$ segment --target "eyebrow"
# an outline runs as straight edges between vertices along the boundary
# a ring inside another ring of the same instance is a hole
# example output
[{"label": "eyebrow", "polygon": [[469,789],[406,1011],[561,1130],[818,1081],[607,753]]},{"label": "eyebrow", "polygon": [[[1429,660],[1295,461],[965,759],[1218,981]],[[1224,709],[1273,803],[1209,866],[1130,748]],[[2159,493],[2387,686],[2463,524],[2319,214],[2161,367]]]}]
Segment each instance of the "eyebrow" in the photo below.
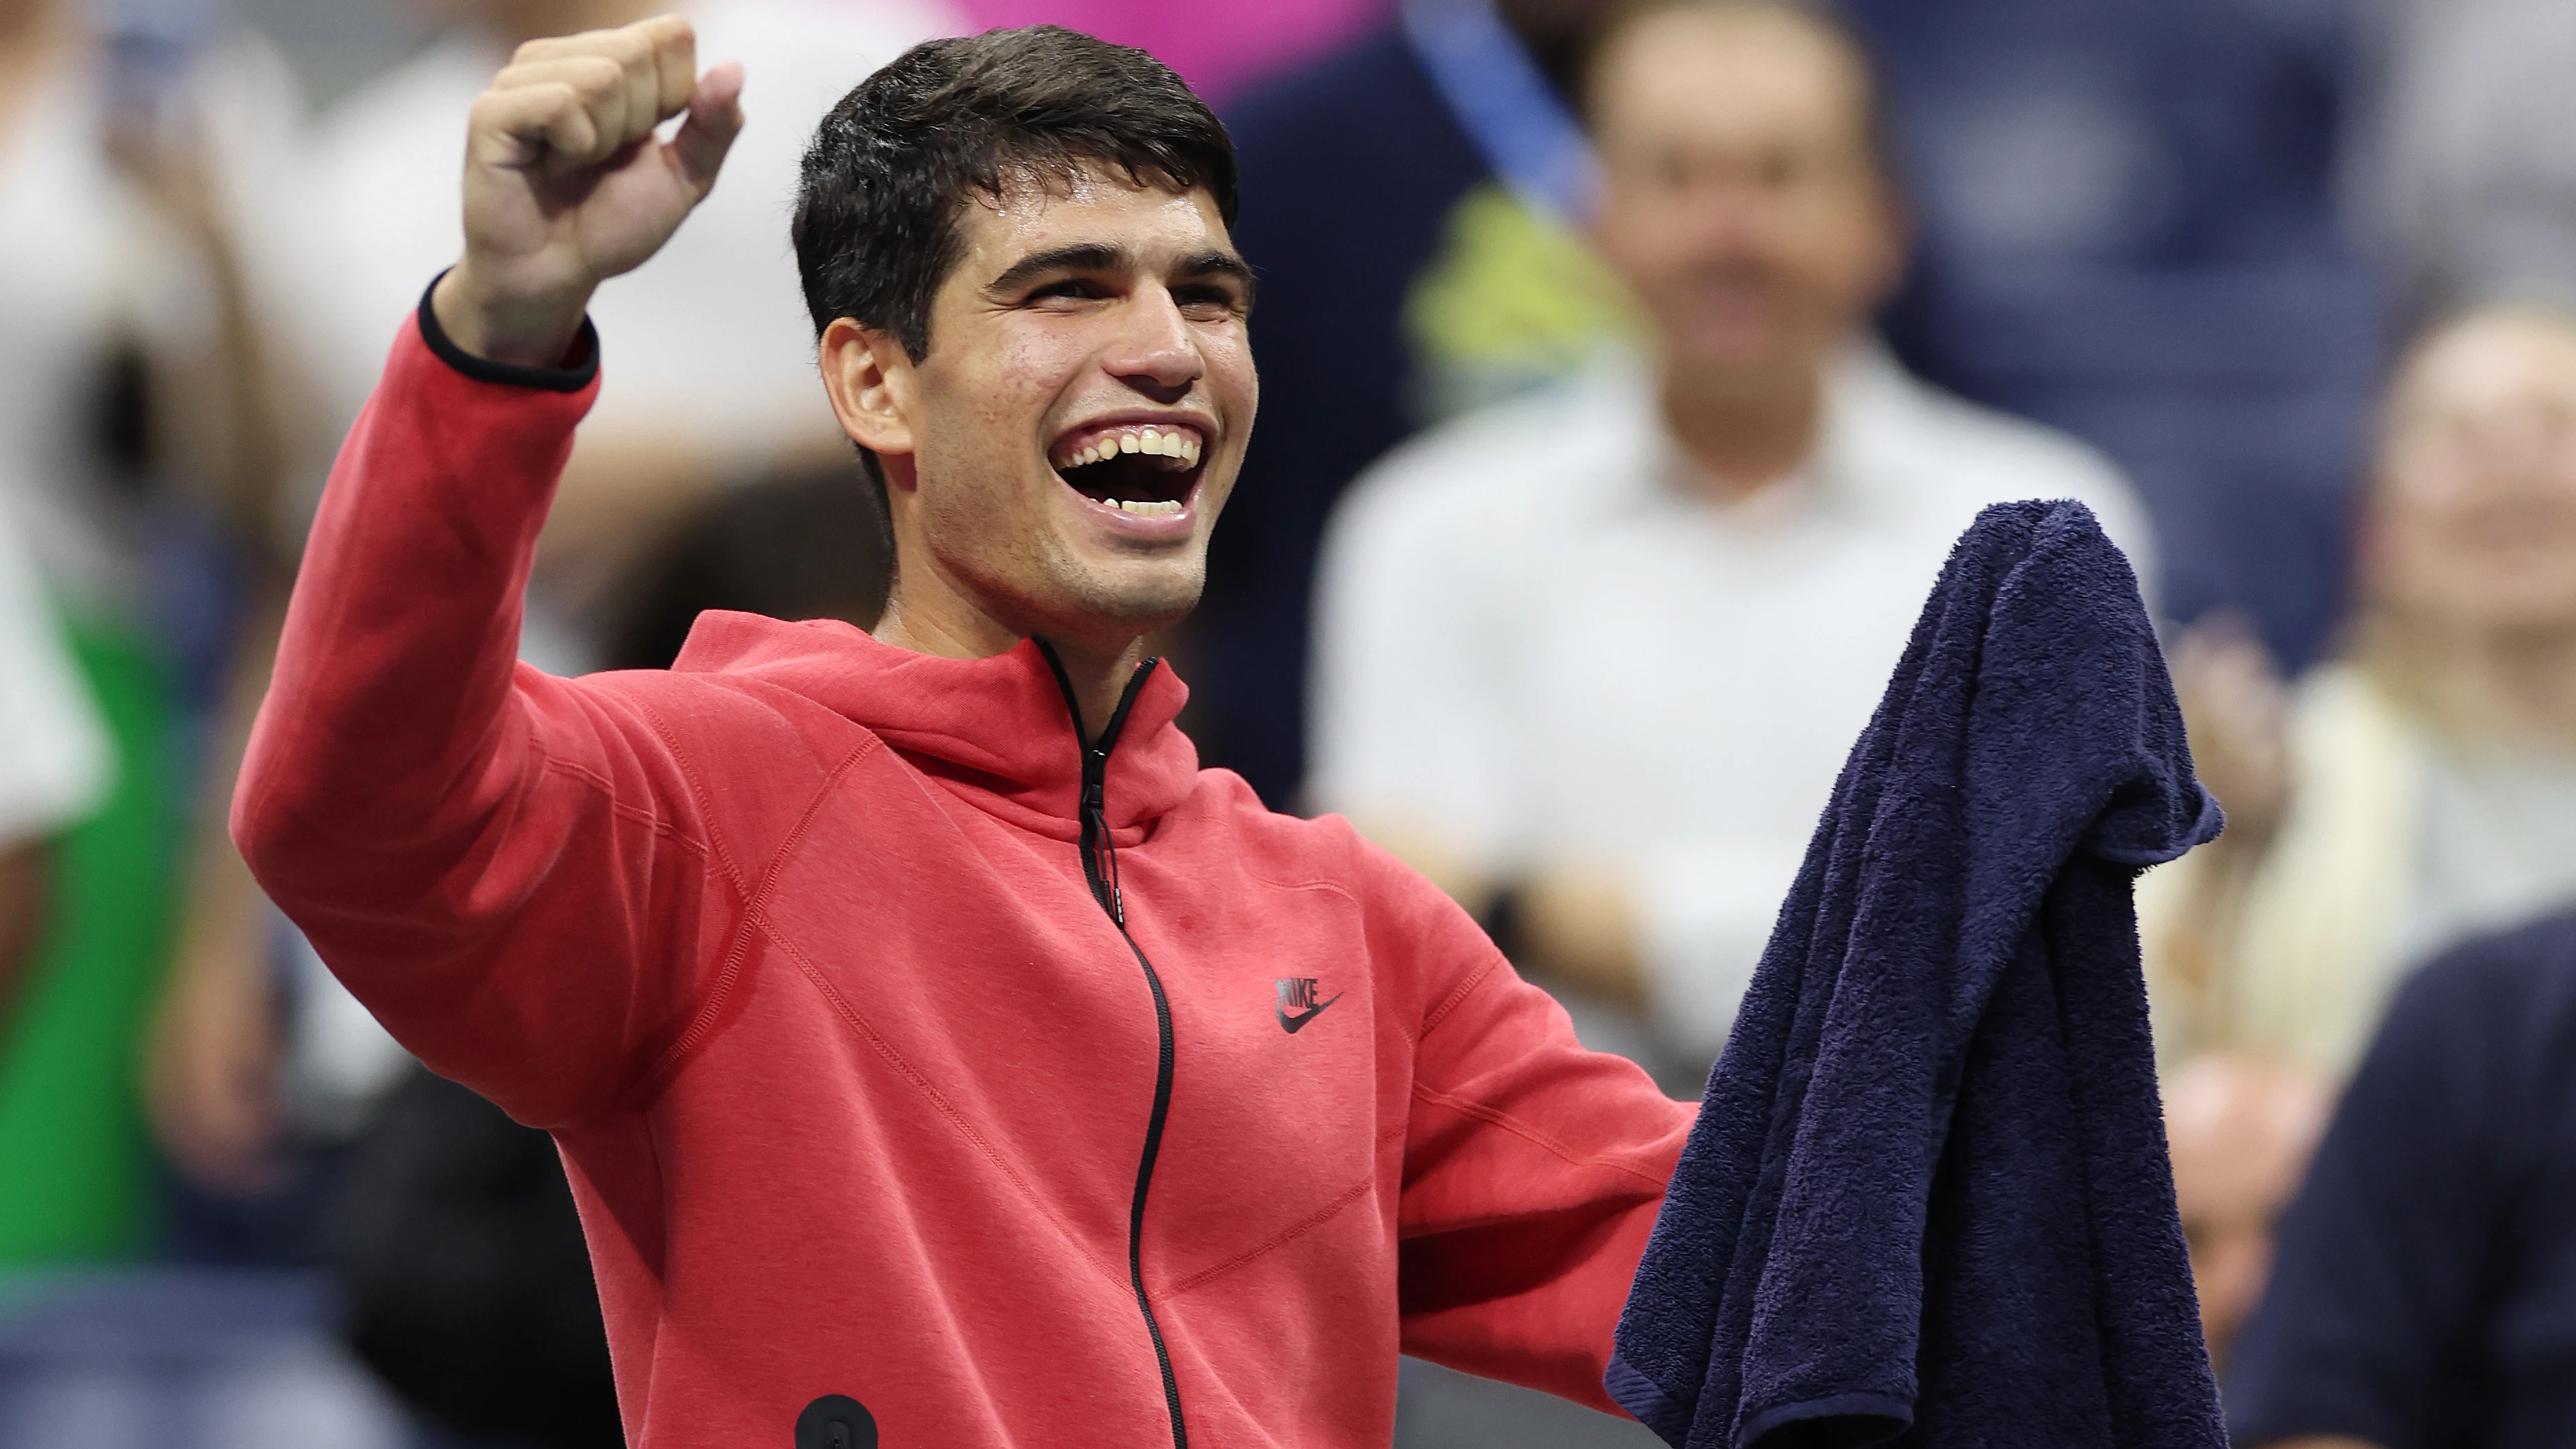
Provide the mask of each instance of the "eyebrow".
[{"label": "eyebrow", "polygon": [[1136,258],[1126,248],[1106,243],[1077,243],[1031,253],[1023,257],[993,279],[986,289],[997,294],[1013,292],[1044,275],[1061,271],[1104,271],[1133,270]]},{"label": "eyebrow", "polygon": [[1253,269],[1242,257],[1228,250],[1211,249],[1192,254],[1183,260],[1175,270],[1179,276],[1192,279],[1223,275],[1232,279],[1242,288],[1244,305],[1248,307],[1254,298],[1256,285]]},{"label": "eyebrow", "polygon": [[[1026,254],[987,284],[987,292],[997,295],[1013,293],[1041,277],[1060,272],[1138,271],[1138,260],[1128,248],[1108,243],[1075,243]],[[1243,289],[1248,306],[1256,283],[1250,265],[1231,251],[1213,248],[1185,256],[1174,269],[1176,276],[1194,279],[1220,275],[1231,278]]]}]

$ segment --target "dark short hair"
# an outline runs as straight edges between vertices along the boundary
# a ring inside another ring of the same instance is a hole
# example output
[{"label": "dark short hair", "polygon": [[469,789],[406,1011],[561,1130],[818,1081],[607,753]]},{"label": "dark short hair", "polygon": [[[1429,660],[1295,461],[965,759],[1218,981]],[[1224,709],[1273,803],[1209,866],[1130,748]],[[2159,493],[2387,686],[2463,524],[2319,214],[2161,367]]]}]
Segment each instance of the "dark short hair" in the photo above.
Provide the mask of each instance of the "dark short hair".
[{"label": "dark short hair", "polygon": [[[1173,71],[1149,54],[1058,26],[1042,25],[919,43],[849,91],[822,121],[803,159],[791,230],[804,297],[818,338],[834,319],[846,317],[895,336],[916,363],[929,352],[931,302],[962,255],[961,211],[978,194],[996,196],[1023,179],[1062,185],[1085,165],[1115,167],[1137,184],[1208,190],[1229,227],[1237,215],[1237,168],[1230,138],[1212,111]],[[861,448],[863,471],[890,548],[890,513],[879,461]]]},{"label": "dark short hair", "polygon": [[792,232],[805,299],[818,337],[834,318],[847,317],[896,336],[916,362],[928,353],[931,300],[961,256],[960,211],[976,193],[995,196],[1024,179],[1066,183],[1084,165],[1115,167],[1137,184],[1208,190],[1229,226],[1236,217],[1236,164],[1230,140],[1214,113],[1175,73],[1148,53],[1051,24],[920,43],[855,87],[826,115],[804,157]]}]

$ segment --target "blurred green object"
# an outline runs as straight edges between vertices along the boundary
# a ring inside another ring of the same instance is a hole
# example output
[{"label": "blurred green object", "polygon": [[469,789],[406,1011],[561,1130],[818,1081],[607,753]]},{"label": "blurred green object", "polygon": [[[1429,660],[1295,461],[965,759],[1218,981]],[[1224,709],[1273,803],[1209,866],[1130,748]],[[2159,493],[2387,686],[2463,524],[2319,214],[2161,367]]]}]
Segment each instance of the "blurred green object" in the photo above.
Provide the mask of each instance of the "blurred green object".
[{"label": "blurred green object", "polygon": [[1554,218],[1532,210],[1504,186],[1488,180],[1466,191],[1445,220],[1442,249],[1415,279],[1404,303],[1403,326],[1414,357],[1408,400],[1417,420],[1428,425],[1577,375],[1609,355],[1639,347],[1645,325],[1635,302],[1582,236]]},{"label": "blurred green object", "polygon": [[171,952],[176,916],[176,867],[182,825],[167,679],[155,652],[129,629],[75,624],[70,643],[114,739],[117,777],[106,806],[58,839],[53,888],[54,913],[0,1047],[0,1264],[104,1260],[134,1255],[149,1241],[147,1155],[139,1092],[143,1032]]}]

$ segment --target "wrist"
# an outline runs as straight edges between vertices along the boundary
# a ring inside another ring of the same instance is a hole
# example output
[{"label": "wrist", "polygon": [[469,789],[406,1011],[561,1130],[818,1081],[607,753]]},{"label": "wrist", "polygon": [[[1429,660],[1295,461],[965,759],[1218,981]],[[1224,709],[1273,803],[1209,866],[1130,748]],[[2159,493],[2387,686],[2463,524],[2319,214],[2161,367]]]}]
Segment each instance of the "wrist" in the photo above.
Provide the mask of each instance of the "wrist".
[{"label": "wrist", "polygon": [[490,286],[473,271],[470,255],[441,277],[431,292],[430,304],[440,328],[455,347],[473,357],[508,366],[538,369],[561,368],[582,332],[591,286],[540,295],[507,295]]}]

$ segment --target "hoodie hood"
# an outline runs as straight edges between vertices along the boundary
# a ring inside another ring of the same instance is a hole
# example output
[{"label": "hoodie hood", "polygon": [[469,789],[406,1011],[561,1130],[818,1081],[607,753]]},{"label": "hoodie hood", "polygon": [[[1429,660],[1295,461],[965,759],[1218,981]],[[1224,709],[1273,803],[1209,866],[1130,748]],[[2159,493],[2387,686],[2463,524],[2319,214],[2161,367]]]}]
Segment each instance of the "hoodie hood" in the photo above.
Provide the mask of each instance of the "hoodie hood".
[{"label": "hoodie hood", "polygon": [[[700,615],[673,667],[676,672],[722,674],[783,689],[813,701],[874,733],[923,772],[1010,822],[1059,839],[1078,839],[1082,744],[1062,689],[1035,641],[1025,640],[1002,654],[971,661],[934,656],[886,644],[842,620],[787,621],[712,609]],[[1117,846],[1132,845],[1156,819],[1178,806],[1195,786],[1199,764],[1194,746],[1174,722],[1189,693],[1166,663],[1154,669],[1135,700],[1106,767],[1104,807]]]}]

